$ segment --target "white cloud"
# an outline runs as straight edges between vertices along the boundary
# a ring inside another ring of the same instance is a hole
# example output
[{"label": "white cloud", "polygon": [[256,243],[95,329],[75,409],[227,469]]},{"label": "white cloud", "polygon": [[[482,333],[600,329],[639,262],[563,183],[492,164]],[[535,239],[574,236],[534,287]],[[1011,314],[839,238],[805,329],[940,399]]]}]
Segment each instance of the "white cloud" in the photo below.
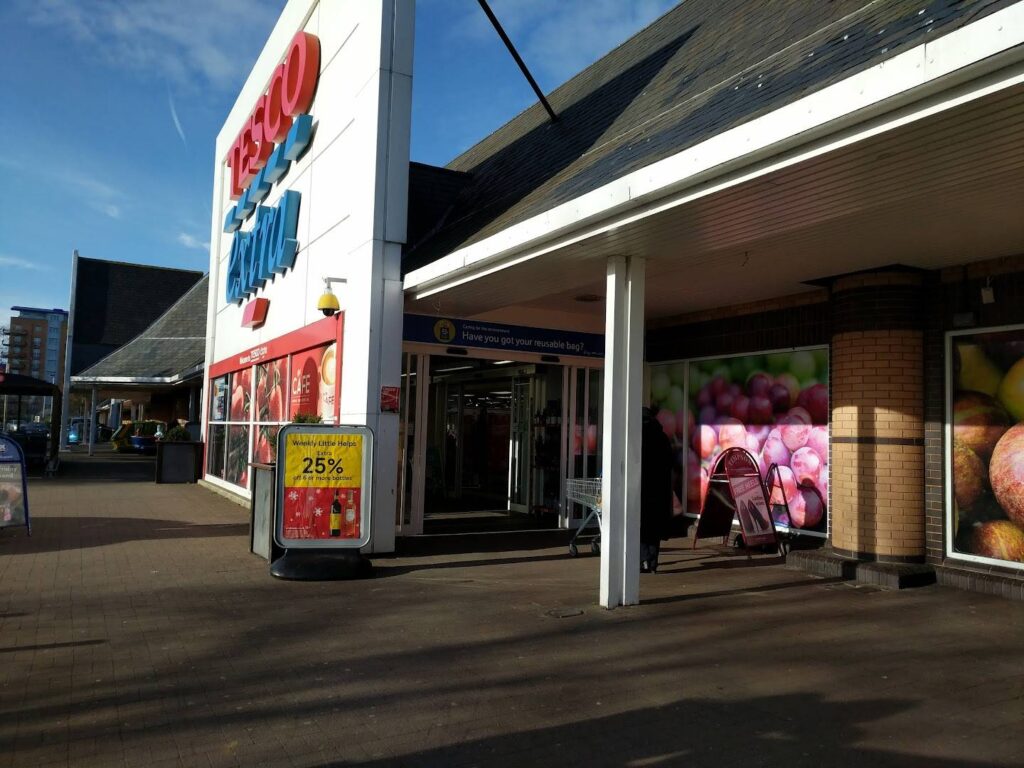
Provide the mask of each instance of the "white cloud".
[{"label": "white cloud", "polygon": [[115,219],[119,219],[121,216],[121,210],[118,205],[108,204],[101,204],[100,210],[109,217]]},{"label": "white cloud", "polygon": [[0,254],[0,268],[11,268],[40,271],[47,269],[43,264],[18,257],[8,256]]},{"label": "white cloud", "polygon": [[[598,59],[675,5],[677,0],[565,0],[553,4],[549,0],[492,0],[490,4],[496,16],[544,91],[550,91]],[[465,12],[453,29],[454,35],[478,43],[492,41],[494,45],[504,47],[483,12],[476,3],[464,3]],[[515,64],[509,56],[509,67],[516,68]]]},{"label": "white cloud", "polygon": [[31,23],[60,29],[90,52],[105,57],[111,65],[149,75],[156,75],[176,83],[201,89],[210,86],[219,89],[235,88],[251,63],[246,53],[239,55],[239,41],[254,41],[257,46],[265,39],[283,5],[283,0],[140,0],[125,3],[108,0],[21,0],[25,15]]},{"label": "white cloud", "polygon": [[184,146],[187,148],[187,141],[171,94],[168,90],[168,103],[173,123],[178,134]]},{"label": "white cloud", "polygon": [[187,233],[183,232],[179,232],[177,236],[177,242],[187,248],[205,251],[209,251],[210,244],[202,241]]}]

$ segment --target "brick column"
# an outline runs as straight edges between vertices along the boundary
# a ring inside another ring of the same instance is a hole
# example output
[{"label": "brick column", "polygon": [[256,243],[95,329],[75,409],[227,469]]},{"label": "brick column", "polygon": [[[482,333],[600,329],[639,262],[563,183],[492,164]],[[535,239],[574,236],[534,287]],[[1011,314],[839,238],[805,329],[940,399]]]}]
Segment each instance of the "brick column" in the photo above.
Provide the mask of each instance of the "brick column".
[{"label": "brick column", "polygon": [[862,560],[896,563],[924,562],[925,548],[924,481],[923,304],[922,276],[916,273],[894,271],[849,276],[837,279],[832,287],[831,400],[831,542],[836,554]]}]

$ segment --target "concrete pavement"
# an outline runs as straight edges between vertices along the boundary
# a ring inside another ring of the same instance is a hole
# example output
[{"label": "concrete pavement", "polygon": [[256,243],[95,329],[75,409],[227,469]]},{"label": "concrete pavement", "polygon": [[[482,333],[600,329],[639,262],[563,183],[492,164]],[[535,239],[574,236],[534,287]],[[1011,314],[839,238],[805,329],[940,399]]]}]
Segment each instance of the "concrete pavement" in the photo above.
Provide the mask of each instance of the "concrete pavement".
[{"label": "concrete pavement", "polygon": [[818,579],[787,569],[774,557],[755,560],[672,542],[660,574],[642,577],[642,606],[608,612],[596,607],[597,558],[572,559],[551,535],[517,536],[514,551],[496,551],[499,539],[453,537],[418,543],[406,556],[377,559],[378,578],[361,582],[297,583],[272,580],[265,563],[247,552],[247,511],[197,486],[156,486],[134,467],[121,482],[101,479],[113,469],[75,465],[65,478],[31,482],[35,534],[0,532],[0,767],[40,765],[109,766],[529,765],[690,766],[1024,766],[1024,604],[937,587],[895,593]]}]

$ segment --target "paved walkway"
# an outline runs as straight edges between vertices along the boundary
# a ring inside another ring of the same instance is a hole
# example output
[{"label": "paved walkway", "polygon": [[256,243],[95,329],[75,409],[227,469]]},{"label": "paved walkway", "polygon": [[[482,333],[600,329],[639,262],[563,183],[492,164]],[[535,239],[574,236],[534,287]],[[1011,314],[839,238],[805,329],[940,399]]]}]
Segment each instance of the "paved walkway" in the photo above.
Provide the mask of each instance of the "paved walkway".
[{"label": "paved walkway", "polygon": [[546,536],[519,537],[517,551],[495,552],[475,538],[475,551],[378,559],[379,578],[360,583],[286,583],[269,578],[266,564],[247,552],[246,510],[195,486],[159,486],[144,481],[100,482],[79,468],[64,479],[31,484],[36,534],[0,533],[0,767],[40,765],[109,766],[583,765],[622,766],[1024,766],[1024,604],[936,587],[898,593],[822,581],[784,568],[773,557],[753,562],[719,553],[670,548],[663,574],[642,577],[643,606],[607,612],[596,607],[597,559],[571,559]]}]

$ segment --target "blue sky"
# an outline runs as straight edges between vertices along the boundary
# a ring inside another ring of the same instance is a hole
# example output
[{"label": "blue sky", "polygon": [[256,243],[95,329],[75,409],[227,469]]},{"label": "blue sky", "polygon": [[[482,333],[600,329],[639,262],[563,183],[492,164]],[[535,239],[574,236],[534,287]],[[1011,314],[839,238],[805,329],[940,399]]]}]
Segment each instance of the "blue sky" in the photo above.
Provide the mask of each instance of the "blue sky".
[{"label": "blue sky", "polygon": [[[0,164],[0,324],[5,324],[12,304],[67,307],[71,253],[76,247],[83,256],[206,270],[214,140],[285,0],[6,0],[0,4],[0,131],[6,146]],[[474,0],[417,0],[412,159],[442,165],[530,105],[535,97]],[[490,0],[492,6],[545,91],[551,90],[674,5],[676,0]]]}]

